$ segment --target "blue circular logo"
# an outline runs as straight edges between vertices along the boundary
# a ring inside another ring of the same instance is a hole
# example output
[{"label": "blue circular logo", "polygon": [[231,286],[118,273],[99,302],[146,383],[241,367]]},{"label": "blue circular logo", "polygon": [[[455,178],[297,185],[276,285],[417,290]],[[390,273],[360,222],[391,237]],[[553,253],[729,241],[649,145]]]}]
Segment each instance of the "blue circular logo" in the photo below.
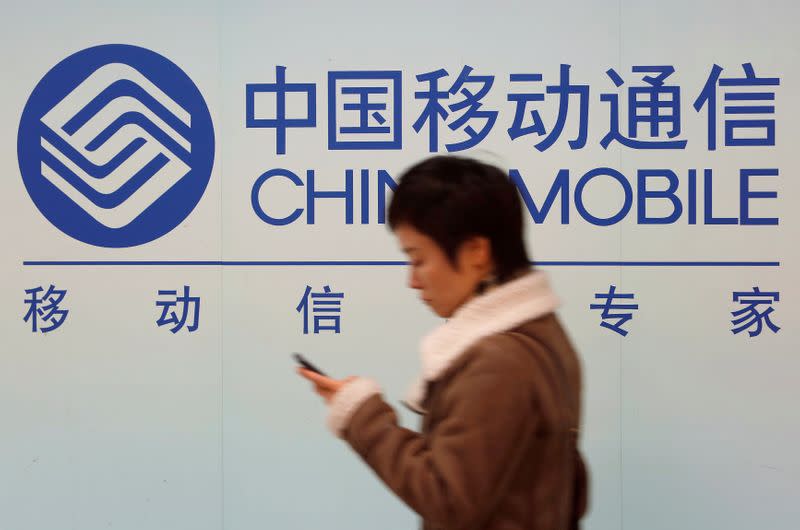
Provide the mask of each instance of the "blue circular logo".
[{"label": "blue circular logo", "polygon": [[35,205],[52,224],[71,237],[101,247],[129,247],[149,242],[171,231],[189,215],[205,192],[212,170],[214,155],[214,134],[212,121],[204,99],[191,79],[175,64],[153,51],[130,45],[102,45],[77,52],[60,62],[47,73],[34,89],[23,110],[18,133],[18,160],[24,184]]}]

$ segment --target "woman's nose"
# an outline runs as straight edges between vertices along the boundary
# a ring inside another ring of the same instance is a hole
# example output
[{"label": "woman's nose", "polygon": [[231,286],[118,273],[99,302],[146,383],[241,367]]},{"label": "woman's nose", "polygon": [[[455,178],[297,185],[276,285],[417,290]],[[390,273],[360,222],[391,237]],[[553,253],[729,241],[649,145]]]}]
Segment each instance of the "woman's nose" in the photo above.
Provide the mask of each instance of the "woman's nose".
[{"label": "woman's nose", "polygon": [[408,278],[408,287],[414,289],[421,289],[421,284],[418,279],[415,273],[413,271],[409,273]]}]

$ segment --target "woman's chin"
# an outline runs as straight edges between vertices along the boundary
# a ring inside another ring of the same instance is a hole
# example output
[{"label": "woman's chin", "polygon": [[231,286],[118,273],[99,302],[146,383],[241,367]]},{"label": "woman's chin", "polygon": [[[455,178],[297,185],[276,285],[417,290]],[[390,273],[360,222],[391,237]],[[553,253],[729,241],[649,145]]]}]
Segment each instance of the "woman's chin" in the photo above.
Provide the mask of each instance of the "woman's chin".
[{"label": "woman's chin", "polygon": [[434,307],[429,304],[430,309],[438,316],[442,318],[450,318],[452,315],[453,311],[442,310]]}]

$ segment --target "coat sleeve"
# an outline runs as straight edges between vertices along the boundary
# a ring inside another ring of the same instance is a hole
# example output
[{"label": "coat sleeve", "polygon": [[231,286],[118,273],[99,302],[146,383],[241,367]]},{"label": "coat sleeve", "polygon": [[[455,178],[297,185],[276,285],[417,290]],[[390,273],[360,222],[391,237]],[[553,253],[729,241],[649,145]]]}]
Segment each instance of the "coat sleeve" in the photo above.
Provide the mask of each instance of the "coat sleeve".
[{"label": "coat sleeve", "polygon": [[475,346],[475,355],[449,379],[437,406],[432,431],[423,435],[399,426],[395,412],[379,395],[373,394],[366,398],[350,416],[340,434],[389,488],[424,519],[435,526],[458,529],[482,524],[492,510],[496,501],[506,490],[537,428],[537,416],[528,355],[521,355],[515,341],[495,338]]}]

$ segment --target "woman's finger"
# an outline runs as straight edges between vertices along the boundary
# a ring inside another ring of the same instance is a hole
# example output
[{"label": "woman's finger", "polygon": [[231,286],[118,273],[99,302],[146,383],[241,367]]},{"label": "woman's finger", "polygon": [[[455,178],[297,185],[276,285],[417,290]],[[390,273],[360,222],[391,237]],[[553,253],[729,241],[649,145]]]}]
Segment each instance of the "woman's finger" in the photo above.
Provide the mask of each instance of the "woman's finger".
[{"label": "woman's finger", "polygon": [[298,373],[303,377],[309,380],[315,384],[320,385],[326,387],[331,387],[335,382],[335,380],[306,369],[302,368],[298,368]]}]

